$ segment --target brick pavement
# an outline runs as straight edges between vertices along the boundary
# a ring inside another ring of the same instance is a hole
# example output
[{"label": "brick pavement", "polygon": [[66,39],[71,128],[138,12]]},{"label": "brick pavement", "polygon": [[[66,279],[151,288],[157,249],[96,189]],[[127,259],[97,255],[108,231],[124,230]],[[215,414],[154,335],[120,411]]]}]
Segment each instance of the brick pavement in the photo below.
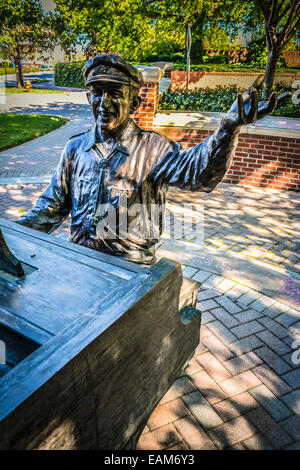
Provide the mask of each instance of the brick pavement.
[{"label": "brick pavement", "polygon": [[[300,311],[254,290],[248,286],[187,264],[184,268],[184,274],[202,282],[198,297],[198,307],[202,312],[201,341],[188,366],[162,399],[153,413],[138,443],[138,449],[240,449],[300,449],[300,379],[299,375]],[[204,250],[211,239],[220,241],[220,249],[244,251],[246,242],[247,251],[251,252],[249,245],[258,249],[268,242],[268,252],[280,244],[282,250],[293,247],[293,254],[300,254],[295,248],[297,223],[295,217],[299,199],[297,194],[255,190],[243,187],[236,189],[230,185],[221,185],[209,196],[198,193],[192,195],[193,200],[205,203],[204,220]],[[0,215],[13,220],[30,207],[46,185],[42,184],[0,186]],[[187,194],[172,191],[168,200],[171,211],[172,205],[186,203]],[[68,220],[53,235],[65,237],[68,230]],[[283,263],[291,270],[297,269],[286,252]],[[259,206],[258,214],[248,213],[248,208]],[[228,222],[232,210],[236,211],[233,225]],[[249,254],[244,254],[252,263],[257,263],[257,259]],[[255,226],[264,231],[255,233]],[[270,258],[266,258],[268,263],[276,263]],[[244,219],[248,216],[257,218],[253,220]],[[241,232],[244,223],[246,227],[241,236]],[[259,277],[259,264],[257,264],[257,274]],[[226,240],[236,240],[232,244]],[[210,230],[214,230],[213,238]]]}]

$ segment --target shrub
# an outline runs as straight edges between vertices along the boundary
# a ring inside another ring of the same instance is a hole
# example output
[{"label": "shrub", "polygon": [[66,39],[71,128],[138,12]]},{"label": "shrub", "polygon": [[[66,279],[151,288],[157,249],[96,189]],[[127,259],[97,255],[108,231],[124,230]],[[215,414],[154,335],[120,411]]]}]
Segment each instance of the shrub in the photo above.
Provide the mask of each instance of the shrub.
[{"label": "shrub", "polygon": [[[160,96],[159,103],[159,110],[173,110],[177,111],[184,110],[191,111],[214,112],[227,112],[236,98],[237,93],[245,91],[235,86],[227,87],[222,87],[220,86],[215,89],[211,89],[207,88],[196,91],[171,91],[167,90]],[[273,113],[273,115],[289,117],[300,117],[300,105],[294,105],[290,99],[286,104]],[[276,85],[275,90],[280,94],[286,91],[292,91],[292,88],[283,87],[282,85]]]},{"label": "shrub", "polygon": [[203,60],[204,64],[227,64],[228,62],[228,57],[225,55],[220,54],[216,54],[212,56],[203,56]]},{"label": "shrub", "polygon": [[176,63],[185,63],[185,57],[183,53],[176,52],[178,53],[162,54],[153,54],[146,57],[145,61],[151,64],[153,62],[164,61]]},{"label": "shrub", "polygon": [[86,88],[84,80],[82,73],[82,69],[85,63],[83,60],[79,62],[63,63],[59,63],[55,65],[54,81],[56,86],[72,87],[81,88]]}]

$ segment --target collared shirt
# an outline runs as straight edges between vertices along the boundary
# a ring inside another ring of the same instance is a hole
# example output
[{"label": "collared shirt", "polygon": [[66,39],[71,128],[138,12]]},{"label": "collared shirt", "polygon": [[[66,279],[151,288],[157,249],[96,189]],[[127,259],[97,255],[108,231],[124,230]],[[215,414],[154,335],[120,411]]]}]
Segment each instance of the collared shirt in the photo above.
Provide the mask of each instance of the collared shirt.
[{"label": "collared shirt", "polygon": [[113,255],[118,255],[135,263],[152,264],[155,260],[155,245],[159,240],[163,227],[164,209],[168,187],[175,186],[185,190],[210,192],[221,180],[230,164],[237,141],[238,132],[230,134],[220,125],[213,135],[191,149],[183,150],[179,144],[155,132],[143,130],[131,120],[121,136],[112,147],[111,152],[101,152],[96,126],[88,132],[72,137],[67,143],[51,182],[30,212],[19,219],[18,223],[49,233],[58,227],[71,212],[71,228],[70,241]]}]

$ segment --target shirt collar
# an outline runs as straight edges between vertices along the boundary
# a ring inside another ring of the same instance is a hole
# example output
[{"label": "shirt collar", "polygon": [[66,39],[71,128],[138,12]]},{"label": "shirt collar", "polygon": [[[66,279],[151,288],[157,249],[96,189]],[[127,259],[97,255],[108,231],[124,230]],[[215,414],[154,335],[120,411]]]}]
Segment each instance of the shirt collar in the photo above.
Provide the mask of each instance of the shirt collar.
[{"label": "shirt collar", "polygon": [[[129,154],[129,147],[132,142],[133,137],[141,133],[141,129],[137,125],[131,118],[128,124],[119,138],[117,142],[116,149],[124,153]],[[89,151],[99,140],[98,133],[98,129],[96,125],[87,133],[87,143],[84,149],[85,151]]]}]

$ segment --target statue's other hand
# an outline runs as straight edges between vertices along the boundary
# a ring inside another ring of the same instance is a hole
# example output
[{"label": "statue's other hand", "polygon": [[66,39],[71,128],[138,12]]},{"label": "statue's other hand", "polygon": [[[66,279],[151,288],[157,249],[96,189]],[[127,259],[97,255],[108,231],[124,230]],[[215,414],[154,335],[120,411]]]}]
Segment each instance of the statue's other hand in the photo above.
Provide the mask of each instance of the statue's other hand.
[{"label": "statue's other hand", "polygon": [[261,88],[264,81],[264,75],[260,75],[248,90],[242,94],[239,93],[235,101],[228,112],[223,119],[223,126],[229,130],[234,130],[243,125],[250,124],[268,115],[278,108],[290,98],[291,93],[287,92],[278,97],[276,92],[271,93],[270,100],[258,102],[258,90]]}]

